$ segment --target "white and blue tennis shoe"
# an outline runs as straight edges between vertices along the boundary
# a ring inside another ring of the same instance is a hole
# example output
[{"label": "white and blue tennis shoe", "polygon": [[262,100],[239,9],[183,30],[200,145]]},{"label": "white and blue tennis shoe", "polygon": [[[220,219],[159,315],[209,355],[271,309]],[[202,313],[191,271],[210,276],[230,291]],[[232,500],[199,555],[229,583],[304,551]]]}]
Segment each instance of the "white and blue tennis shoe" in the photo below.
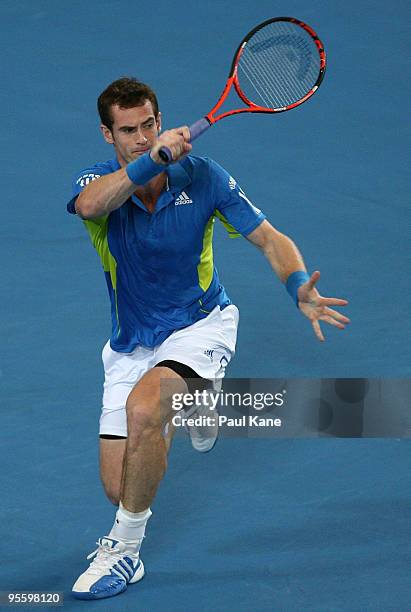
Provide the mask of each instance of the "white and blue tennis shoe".
[{"label": "white and blue tennis shoe", "polygon": [[109,537],[105,537],[98,540],[98,548],[86,558],[95,557],[88,568],[77,580],[72,589],[72,593],[75,598],[90,600],[111,597],[119,594],[126,590],[129,583],[135,583],[143,578],[145,572],[143,563],[136,552],[138,541],[132,546]]}]

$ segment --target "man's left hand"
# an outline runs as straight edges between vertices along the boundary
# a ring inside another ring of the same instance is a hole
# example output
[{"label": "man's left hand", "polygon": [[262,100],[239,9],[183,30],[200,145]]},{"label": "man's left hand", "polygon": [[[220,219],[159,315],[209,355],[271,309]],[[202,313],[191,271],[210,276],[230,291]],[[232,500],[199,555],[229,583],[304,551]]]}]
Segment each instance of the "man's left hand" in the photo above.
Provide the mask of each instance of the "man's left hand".
[{"label": "man's left hand", "polygon": [[315,271],[307,282],[300,286],[298,290],[299,310],[311,321],[315,334],[320,341],[324,341],[325,339],[322,333],[319,321],[323,321],[340,329],[344,329],[346,324],[351,323],[348,318],[331,308],[329,306],[344,306],[348,304],[347,300],[336,298],[327,298],[321,296],[315,286],[320,277],[320,271]]}]

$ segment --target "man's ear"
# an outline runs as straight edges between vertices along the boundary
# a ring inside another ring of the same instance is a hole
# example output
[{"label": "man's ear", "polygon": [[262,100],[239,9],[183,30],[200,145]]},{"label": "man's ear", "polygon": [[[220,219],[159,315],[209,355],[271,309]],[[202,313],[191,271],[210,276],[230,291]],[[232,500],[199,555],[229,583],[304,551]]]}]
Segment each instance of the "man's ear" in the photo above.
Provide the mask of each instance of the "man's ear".
[{"label": "man's ear", "polygon": [[104,124],[100,124],[100,129],[106,142],[109,144],[114,144],[114,142],[111,130],[106,126]]},{"label": "man's ear", "polygon": [[156,118],[156,123],[158,132],[160,133],[161,131],[161,118],[162,120],[161,112],[158,112],[158,114]]}]

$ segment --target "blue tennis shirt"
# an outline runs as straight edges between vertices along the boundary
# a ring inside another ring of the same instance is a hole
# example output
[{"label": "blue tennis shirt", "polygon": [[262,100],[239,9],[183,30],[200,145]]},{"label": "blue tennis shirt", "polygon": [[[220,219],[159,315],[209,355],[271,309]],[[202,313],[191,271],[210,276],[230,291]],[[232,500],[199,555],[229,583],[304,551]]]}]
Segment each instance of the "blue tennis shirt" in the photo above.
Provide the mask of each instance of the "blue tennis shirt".
[{"label": "blue tennis shirt", "polygon": [[[236,182],[224,169],[211,159],[192,156],[188,156],[181,161],[165,167],[168,179],[168,188],[160,194],[153,213],[149,213],[141,201],[133,194],[121,207],[107,215],[84,222],[92,242],[101,258],[111,303],[112,329],[110,344],[113,350],[124,353],[132,352],[139,344],[151,348],[160,344],[174,331],[188,326],[205,317],[218,305],[223,309],[231,302],[220,282],[213,260],[212,236],[215,219],[219,218],[225,226],[230,237],[245,236],[258,227],[265,218],[264,214],[253,206]],[[73,179],[73,197],[67,205],[68,212],[75,214],[75,202],[78,195],[91,181],[121,169],[116,158],[83,170]]]}]

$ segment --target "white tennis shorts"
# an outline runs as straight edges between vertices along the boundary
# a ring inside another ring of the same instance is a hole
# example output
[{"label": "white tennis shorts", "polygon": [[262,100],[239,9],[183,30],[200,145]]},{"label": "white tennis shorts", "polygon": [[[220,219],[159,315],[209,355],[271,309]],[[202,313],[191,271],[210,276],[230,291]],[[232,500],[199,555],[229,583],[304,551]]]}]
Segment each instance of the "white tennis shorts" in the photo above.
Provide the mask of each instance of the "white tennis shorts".
[{"label": "white tennis shorts", "polygon": [[230,305],[221,311],[219,305],[205,318],[187,327],[172,333],[163,343],[152,349],[139,346],[131,353],[120,353],[112,350],[108,341],[103,349],[102,354],[105,376],[102,413],[100,419],[100,434],[110,435],[127,436],[126,402],[130,392],[143,375],[161,361],[172,360],[185,364],[194,370],[200,377],[211,380],[224,378],[225,369],[235,352],[239,314],[236,305]]}]

